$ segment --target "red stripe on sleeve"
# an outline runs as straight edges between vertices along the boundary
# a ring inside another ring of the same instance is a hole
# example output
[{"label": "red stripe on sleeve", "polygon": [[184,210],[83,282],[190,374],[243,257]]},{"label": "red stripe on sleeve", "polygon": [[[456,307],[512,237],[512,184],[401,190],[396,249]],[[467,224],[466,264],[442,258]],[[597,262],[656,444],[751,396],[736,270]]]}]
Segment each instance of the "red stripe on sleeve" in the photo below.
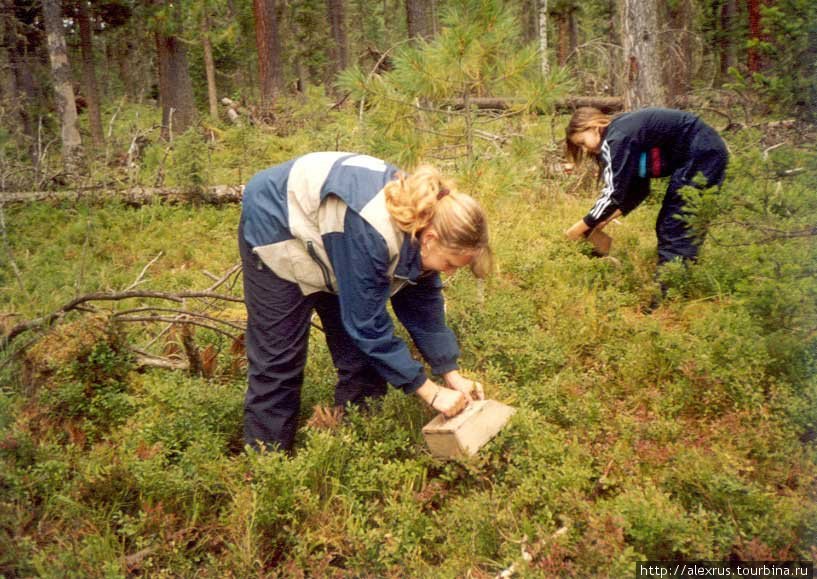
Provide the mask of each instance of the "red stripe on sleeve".
[{"label": "red stripe on sleeve", "polygon": [[655,147],[651,149],[651,164],[652,176],[656,177],[660,176],[661,172],[661,153],[659,147]]}]

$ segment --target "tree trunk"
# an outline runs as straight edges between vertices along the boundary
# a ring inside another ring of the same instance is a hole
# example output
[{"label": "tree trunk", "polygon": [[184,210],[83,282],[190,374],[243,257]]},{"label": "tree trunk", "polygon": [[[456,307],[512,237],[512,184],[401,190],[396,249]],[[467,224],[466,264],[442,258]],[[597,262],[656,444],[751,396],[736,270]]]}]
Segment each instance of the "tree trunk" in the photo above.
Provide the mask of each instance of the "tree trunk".
[{"label": "tree trunk", "polygon": [[607,89],[606,94],[611,95],[622,94],[622,83],[621,78],[622,64],[619,50],[622,40],[621,28],[622,20],[620,9],[620,4],[615,0],[608,0],[608,6],[610,18],[610,23],[607,46],[608,46],[608,68]]},{"label": "tree trunk", "polygon": [[521,23],[523,39],[526,44],[538,42],[538,0],[523,0],[519,3],[518,12],[518,17]]},{"label": "tree trunk", "polygon": [[212,44],[210,37],[210,25],[209,14],[205,13],[202,20],[202,42],[204,54],[205,71],[207,79],[209,112],[211,119],[217,121],[219,116],[218,109],[218,99],[215,72],[215,66],[213,57]]},{"label": "tree trunk", "polygon": [[207,187],[192,194],[189,189],[179,188],[139,187],[122,190],[117,190],[106,187],[95,190],[88,190],[29,192],[8,192],[0,193],[0,202],[6,205],[39,202],[48,202],[61,203],[66,201],[73,202],[82,201],[86,203],[98,202],[103,203],[116,200],[131,206],[138,206],[158,202],[173,204],[194,202],[210,205],[220,205],[240,203],[243,195],[243,185],[223,185]]},{"label": "tree trunk", "polygon": [[[25,63],[25,50],[20,40],[21,36],[18,32],[19,23],[15,13],[13,0],[3,0],[4,44],[12,74],[8,78],[9,85],[10,103],[19,120],[21,132],[26,138],[20,139],[20,146],[21,150],[29,149],[33,163],[37,164],[37,150],[34,144],[36,137],[31,117],[25,103],[36,103],[36,98],[30,69]],[[18,138],[21,133],[16,131]]]},{"label": "tree trunk", "polygon": [[670,65],[664,67],[664,82],[667,89],[667,101],[673,105],[690,90],[691,83],[692,46],[690,29],[692,25],[692,8],[688,0],[679,0],[673,5],[665,4],[667,11],[667,19],[671,26],[670,33],[663,36],[666,40],[664,49],[665,61]]},{"label": "tree trunk", "polygon": [[560,66],[565,66],[569,57],[577,48],[578,41],[575,20],[575,10],[573,6],[568,4],[563,6],[559,11],[555,13],[558,35],[558,40],[557,61]]},{"label": "tree trunk", "polygon": [[737,0],[725,0],[721,6],[719,47],[720,53],[720,75],[722,80],[727,78],[729,74],[729,68],[737,66],[737,58],[735,44],[733,41],[733,30],[736,20],[737,5]]},{"label": "tree trunk", "polygon": [[70,78],[70,69],[63,29],[63,21],[59,0],[42,0],[44,22],[47,35],[48,50],[52,73],[56,105],[61,121],[61,132],[63,163],[66,172],[70,175],[75,174],[78,168],[79,158],[81,151],[81,139],[77,126],[77,113],[74,93]]},{"label": "tree trunk", "polygon": [[565,66],[569,52],[569,45],[570,47],[569,36],[568,16],[567,11],[563,10],[556,13],[556,22],[558,34],[557,64],[561,67]]},{"label": "tree trunk", "polygon": [[[761,42],[768,41],[768,37],[763,31],[763,27],[761,9],[761,5],[769,5],[771,1],[757,0],[747,0],[747,6],[749,25],[749,41]],[[747,65],[750,73],[759,72],[765,67],[765,63],[762,53],[757,48],[749,46],[748,55],[748,60]]]},{"label": "tree trunk", "polygon": [[430,38],[429,27],[429,14],[430,8],[428,0],[406,0],[405,4],[406,10],[407,27],[408,37],[411,39],[419,38],[426,39]]},{"label": "tree trunk", "polygon": [[[577,96],[558,100],[553,103],[554,110],[565,113],[571,113],[576,109],[582,107],[591,107],[596,108],[607,114],[623,111],[624,102],[622,97],[589,97]],[[505,110],[526,105],[527,101],[523,98],[483,97],[470,97],[467,102],[470,107],[481,110]],[[449,106],[456,110],[463,110],[466,106],[465,98],[445,102],[443,106]],[[549,113],[549,110],[541,110],[535,107],[534,112],[541,113]]]},{"label": "tree trunk", "polygon": [[[162,107],[162,134],[164,138],[172,140],[173,136],[181,134],[189,128],[195,120],[195,108],[185,46],[183,42],[174,35],[167,36],[158,30],[155,34],[159,64],[159,90]],[[180,7],[176,5],[171,7],[180,28]],[[171,0],[166,0],[170,6]]]},{"label": "tree trunk", "polygon": [[276,0],[253,0],[253,8],[255,19],[255,30],[258,58],[259,81],[261,94],[260,116],[267,119],[271,117],[272,109],[275,103],[276,95],[281,83],[281,57]]},{"label": "tree trunk", "polygon": [[659,21],[657,0],[624,0],[623,4],[622,33],[625,64],[628,68],[624,91],[626,109],[631,110],[651,106],[666,106],[665,93],[661,80],[661,58],[659,38]]},{"label": "tree trunk", "polygon": [[540,69],[543,76],[549,75],[549,67],[547,58],[548,40],[547,32],[548,22],[548,4],[547,0],[539,0],[538,22],[539,28],[538,33],[538,37],[540,53]]},{"label": "tree trunk", "polygon": [[348,43],[346,29],[344,0],[327,0],[327,6],[333,41],[334,43],[332,49],[334,72],[336,74],[345,69],[348,65]]},{"label": "tree trunk", "polygon": [[80,0],[77,4],[81,43],[85,84],[85,92],[91,136],[94,147],[99,148],[104,144],[104,137],[101,120],[99,94],[96,75],[95,61],[93,47],[93,33],[87,4],[86,0]]}]

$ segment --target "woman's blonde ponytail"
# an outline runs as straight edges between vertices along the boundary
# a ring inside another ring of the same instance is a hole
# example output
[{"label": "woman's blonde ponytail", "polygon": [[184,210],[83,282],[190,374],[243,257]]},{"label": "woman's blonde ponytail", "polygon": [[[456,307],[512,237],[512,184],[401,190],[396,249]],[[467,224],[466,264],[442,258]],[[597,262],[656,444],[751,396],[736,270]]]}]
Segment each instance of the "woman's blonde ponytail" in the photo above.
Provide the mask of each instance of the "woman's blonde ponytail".
[{"label": "woman's blonde ponytail", "polygon": [[433,227],[441,244],[450,250],[474,253],[471,269],[479,277],[485,277],[492,268],[492,252],[490,248],[486,216],[478,203],[468,195],[457,191],[453,182],[444,178],[434,166],[422,165],[409,175],[402,175],[385,186],[384,190],[387,209],[399,228],[416,240],[421,232],[429,227]]}]

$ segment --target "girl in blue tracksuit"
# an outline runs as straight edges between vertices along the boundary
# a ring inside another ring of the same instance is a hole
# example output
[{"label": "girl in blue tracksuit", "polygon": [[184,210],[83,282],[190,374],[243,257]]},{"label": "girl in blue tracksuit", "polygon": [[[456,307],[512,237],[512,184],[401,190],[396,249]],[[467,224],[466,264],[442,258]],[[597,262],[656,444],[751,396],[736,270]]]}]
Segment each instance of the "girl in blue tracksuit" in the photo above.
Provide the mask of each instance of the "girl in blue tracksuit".
[{"label": "girl in blue tracksuit", "polygon": [[[246,443],[255,448],[265,445],[291,451],[297,425],[312,311],[318,313],[338,375],[334,401],[337,407],[386,393],[386,382],[420,397],[433,408],[450,417],[460,412],[472,398],[483,398],[481,385],[463,377],[458,370],[459,347],[445,320],[439,272],[449,273],[468,265],[479,278],[487,274],[492,264],[485,213],[470,196],[458,192],[433,167],[423,166],[407,176],[383,161],[366,155],[335,152],[311,153],[257,173],[245,187],[238,238],[243,267],[244,294],[248,316],[246,340],[249,365],[244,422]],[[406,344],[395,335],[388,302],[433,372],[443,378],[443,387],[428,378],[421,363],[413,358]]]},{"label": "girl in blue tracksuit", "polygon": [[701,186],[695,178],[702,174],[705,187],[721,185],[729,157],[725,144],[717,132],[691,113],[672,109],[648,108],[611,117],[592,107],[584,107],[576,110],[566,129],[566,146],[570,161],[580,162],[585,154],[595,157],[599,163],[603,186],[601,194],[587,215],[565,232],[570,239],[577,240],[587,236],[595,229],[599,230],[618,215],[626,215],[640,204],[650,193],[650,178],[670,176],[669,183],[656,224],[659,265],[675,259],[696,259],[699,248],[684,222],[677,217],[685,215],[685,206],[678,189],[688,185]]}]

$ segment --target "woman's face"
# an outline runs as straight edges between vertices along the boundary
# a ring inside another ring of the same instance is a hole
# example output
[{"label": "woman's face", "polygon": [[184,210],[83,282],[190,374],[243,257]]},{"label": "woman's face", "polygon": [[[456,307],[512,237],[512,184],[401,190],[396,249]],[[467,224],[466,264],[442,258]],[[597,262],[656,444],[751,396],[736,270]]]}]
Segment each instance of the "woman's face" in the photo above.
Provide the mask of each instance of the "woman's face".
[{"label": "woman's face", "polygon": [[432,230],[427,230],[420,236],[421,246],[421,260],[422,268],[427,271],[436,271],[451,275],[456,272],[459,268],[470,265],[474,257],[474,252],[464,252],[457,250],[452,250],[441,245],[438,240],[436,233]]},{"label": "woman's face", "polygon": [[585,153],[598,154],[601,146],[601,128],[595,127],[571,135],[570,140],[573,144],[581,148]]}]

